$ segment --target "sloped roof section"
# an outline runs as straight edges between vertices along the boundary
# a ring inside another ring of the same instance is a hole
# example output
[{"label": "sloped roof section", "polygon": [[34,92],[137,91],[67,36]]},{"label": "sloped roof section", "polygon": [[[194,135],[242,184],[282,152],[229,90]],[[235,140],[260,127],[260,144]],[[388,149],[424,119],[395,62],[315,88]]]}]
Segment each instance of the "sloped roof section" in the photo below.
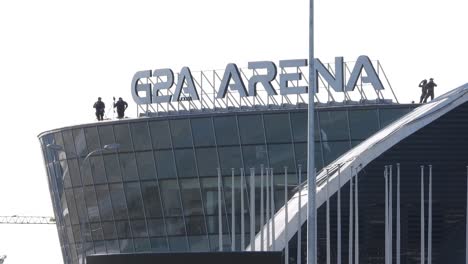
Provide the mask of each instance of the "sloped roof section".
[{"label": "sloped roof section", "polygon": [[[351,176],[396,144],[455,108],[460,105],[468,101],[468,83],[440,96],[434,100],[417,108],[384,128],[357,146],[345,153],[330,164],[317,174],[316,205],[317,209],[327,200],[325,189],[327,183],[326,179],[327,169],[329,174],[328,187],[329,196],[332,196],[337,191],[339,187],[343,186],[350,180]],[[295,193],[291,199],[287,202],[288,218],[288,232],[285,232],[285,210],[286,206],[284,206],[275,214],[274,218],[269,220],[264,227],[264,234],[268,225],[275,225],[275,237],[270,240],[270,244],[266,245],[265,238],[263,242],[258,234],[255,238],[255,249],[259,249],[262,242],[264,243],[264,248],[272,250],[282,250],[285,246],[285,241],[289,241],[298,230],[298,218],[300,213],[301,225],[306,221],[307,215],[307,203],[308,197],[307,193],[308,185],[304,184],[300,189],[301,197],[301,208],[298,208],[299,191]],[[340,171],[340,186],[338,186],[338,171]],[[275,239],[274,248],[271,247]],[[285,240],[285,233],[288,234]]]}]

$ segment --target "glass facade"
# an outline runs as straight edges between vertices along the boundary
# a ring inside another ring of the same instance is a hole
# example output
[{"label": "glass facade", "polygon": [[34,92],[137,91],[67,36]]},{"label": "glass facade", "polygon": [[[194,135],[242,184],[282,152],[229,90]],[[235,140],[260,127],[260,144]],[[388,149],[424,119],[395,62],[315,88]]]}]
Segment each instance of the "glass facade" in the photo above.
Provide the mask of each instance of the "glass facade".
[{"label": "glass facade", "polygon": [[[285,166],[297,176],[299,164],[305,174],[307,154],[307,109],[278,110],[196,114],[184,116],[170,116],[97,123],[43,133],[40,138],[52,196],[65,263],[80,263],[82,254],[145,252],[218,251],[218,167],[223,177],[222,201],[224,244],[230,250],[231,216],[232,203],[231,178],[234,173],[235,219],[240,224],[240,167],[249,174],[252,167],[258,174],[262,165],[273,169],[275,175],[283,175]],[[317,109],[315,130],[316,162],[318,170],[389,123],[412,109],[414,105],[370,105],[366,106],[346,106]],[[280,181],[275,181],[275,208],[280,208],[284,202]],[[110,151],[98,151],[85,160],[87,154],[111,143],[120,143],[120,148]],[[254,213],[256,218],[260,217],[260,212],[250,212],[246,203],[244,214],[246,219],[250,219],[250,213]],[[240,227],[236,226],[236,249],[240,248]],[[45,147],[49,144],[61,145],[64,149],[59,151]],[[290,184],[298,184],[296,176]]]}]

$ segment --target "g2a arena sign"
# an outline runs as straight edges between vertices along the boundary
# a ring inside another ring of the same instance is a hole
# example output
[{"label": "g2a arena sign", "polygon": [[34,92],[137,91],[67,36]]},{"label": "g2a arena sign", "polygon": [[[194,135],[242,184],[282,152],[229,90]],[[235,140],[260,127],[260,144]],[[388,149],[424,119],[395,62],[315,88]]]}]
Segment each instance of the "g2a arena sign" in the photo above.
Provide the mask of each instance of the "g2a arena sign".
[{"label": "g2a arena sign", "polygon": [[[209,84],[213,88],[211,92],[213,100],[225,98],[230,93],[234,93],[241,98],[258,96],[259,83],[268,96],[283,95],[306,94],[308,90],[308,85],[291,85],[302,81],[302,74],[297,70],[308,65],[307,59],[295,59],[291,60],[280,60],[278,66],[273,61],[256,61],[248,63],[248,67],[254,74],[249,78],[241,72],[236,64],[232,63],[227,64],[222,74],[217,75],[220,81],[218,85],[214,86],[214,80]],[[131,91],[134,101],[139,105],[144,105],[165,103],[200,100],[200,92],[197,86],[201,89],[205,89],[194,77],[189,67],[182,67],[175,80],[174,70],[168,68],[140,71],[134,74],[131,84]],[[346,82],[345,79],[345,65],[342,57],[335,57],[335,67],[333,73],[319,59],[315,59],[314,67],[317,74],[316,84],[318,84],[318,75],[322,77],[334,91],[340,93],[353,91],[359,79],[363,83],[368,83],[376,90],[384,90],[383,85],[371,61],[368,56],[363,55],[358,57]],[[279,89],[274,87],[273,83],[279,84]],[[367,74],[362,76],[363,71]]]}]

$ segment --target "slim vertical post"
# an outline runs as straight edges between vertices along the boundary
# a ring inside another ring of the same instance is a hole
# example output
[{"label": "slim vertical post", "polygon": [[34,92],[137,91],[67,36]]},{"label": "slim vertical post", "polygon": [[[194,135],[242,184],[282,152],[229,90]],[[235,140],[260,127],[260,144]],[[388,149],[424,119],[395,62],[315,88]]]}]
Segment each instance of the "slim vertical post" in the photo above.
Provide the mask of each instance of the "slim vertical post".
[{"label": "slim vertical post", "polygon": [[223,243],[222,220],[222,204],[221,193],[222,195],[221,188],[222,184],[221,175],[221,170],[222,169],[218,168],[218,225],[219,245],[219,251],[223,251]]},{"label": "slim vertical post", "polygon": [[348,254],[349,260],[348,258],[348,263],[351,264],[353,263],[353,217],[353,178],[354,169],[352,165],[350,170],[351,172],[350,182],[349,180],[350,186],[349,206],[349,247]]},{"label": "slim vertical post", "polygon": [[250,172],[250,237],[251,251],[255,251],[255,169],[251,167]]},{"label": "slim vertical post", "polygon": [[420,260],[420,264],[424,264],[425,260],[425,239],[424,232],[425,234],[424,222],[425,224],[424,215],[424,166],[421,166],[421,209],[420,223],[421,227],[420,238],[420,255],[421,253]]},{"label": "slim vertical post", "polygon": [[261,239],[260,250],[263,251],[264,251],[264,233],[263,229],[264,223],[264,204],[263,185],[263,180],[264,166],[262,163],[260,173],[260,235]]},{"label": "slim vertical post", "polygon": [[392,176],[393,171],[393,167],[391,164],[389,167],[389,245],[388,243],[389,249],[389,264],[393,263],[393,213],[393,174]]},{"label": "slim vertical post", "polygon": [[299,172],[298,185],[299,190],[298,191],[298,220],[297,225],[298,230],[297,243],[297,264],[301,264],[302,260],[301,256],[302,240],[301,215],[301,201],[302,197],[301,190],[302,178],[302,174],[301,170],[302,168],[300,164],[298,167]]},{"label": "slim vertical post", "polygon": [[235,188],[234,173],[234,168],[232,168],[231,171],[232,171],[231,184],[231,225],[232,223],[231,232],[231,251],[235,251]]},{"label": "slim vertical post", "polygon": [[327,167],[326,172],[326,263],[329,264],[330,264],[330,225],[329,220],[330,222],[329,209],[329,170]]},{"label": "slim vertical post", "polygon": [[468,264],[468,165],[467,168],[467,180],[466,191],[467,195],[466,206],[465,220],[466,222],[465,239],[465,264]]},{"label": "slim vertical post", "polygon": [[400,231],[400,165],[401,164],[397,163],[397,218],[396,222],[397,220],[396,243],[396,264],[400,264],[400,234],[401,236]]},{"label": "slim vertical post", "polygon": [[431,264],[432,262],[432,165],[429,165],[429,195],[428,200],[429,198],[428,205],[428,249],[427,264]]},{"label": "slim vertical post", "polygon": [[271,177],[271,181],[270,179],[271,185],[271,219],[272,231],[271,229],[272,237],[272,250],[275,250],[275,209],[274,191],[275,193],[274,186],[274,177],[273,168],[270,169]]},{"label": "slim vertical post", "polygon": [[269,251],[270,249],[270,224],[271,220],[270,213],[270,190],[269,169],[268,167],[265,171],[266,181],[266,191],[265,189],[266,195],[266,220],[265,218],[266,224],[266,228],[267,226],[266,233],[266,248],[265,246],[266,251]]},{"label": "slim vertical post", "polygon": [[358,173],[359,167],[356,168],[355,183],[355,257],[355,264],[359,264],[359,213],[358,192]]},{"label": "slim vertical post", "polygon": [[341,167],[341,163],[338,167],[338,187],[337,200],[338,198],[337,205],[337,264],[341,264],[341,190]]},{"label": "slim vertical post", "polygon": [[284,226],[285,224],[284,232],[284,236],[285,254],[285,264],[289,264],[289,249],[288,230],[288,182],[288,174],[287,167],[284,167],[284,193],[285,209],[285,213]]},{"label": "slim vertical post", "polygon": [[389,261],[389,250],[388,243],[389,245],[388,239],[389,241],[388,235],[389,237],[388,218],[388,166],[385,166],[384,174],[385,182],[385,262],[386,264],[390,264]]},{"label": "slim vertical post", "polygon": [[240,192],[241,204],[241,246],[240,251],[244,251],[245,249],[245,229],[244,222],[245,224],[244,211],[244,170],[242,167],[240,170],[241,173],[240,178],[240,187],[241,194]]}]

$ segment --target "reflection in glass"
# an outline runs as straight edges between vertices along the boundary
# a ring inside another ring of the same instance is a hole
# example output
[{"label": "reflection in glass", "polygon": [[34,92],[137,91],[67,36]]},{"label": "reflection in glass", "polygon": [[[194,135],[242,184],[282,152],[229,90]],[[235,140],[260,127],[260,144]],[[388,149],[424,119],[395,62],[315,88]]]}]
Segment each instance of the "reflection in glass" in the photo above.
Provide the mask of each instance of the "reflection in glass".
[{"label": "reflection in glass", "polygon": [[165,228],[164,220],[162,219],[149,219],[148,222],[149,235],[152,236],[164,236],[166,235]]},{"label": "reflection in glass", "polygon": [[109,221],[113,220],[112,206],[110,198],[109,190],[107,185],[95,185],[97,196],[102,221]]},{"label": "reflection in glass", "polygon": [[[112,144],[118,142],[114,137],[113,127],[110,125],[106,125],[108,126],[100,126],[98,127],[100,139],[100,145],[98,140],[98,144],[95,148],[91,148],[89,144],[88,145],[90,151],[92,151],[96,149],[100,149],[104,146],[108,144]],[[113,151],[107,151],[110,152],[115,152],[115,150],[111,150]],[[121,148],[118,149],[121,150]]]},{"label": "reflection in glass", "polygon": [[192,140],[189,121],[188,119],[180,119],[176,120],[170,120],[170,125],[174,147],[192,147]]},{"label": "reflection in glass", "polygon": [[104,183],[106,183],[107,182],[106,177],[103,160],[102,156],[98,155],[100,156],[93,156],[89,158],[90,162],[90,165],[94,181],[95,184]]},{"label": "reflection in glass", "polygon": [[159,150],[161,151],[156,151],[154,152],[155,156],[157,171],[158,177],[159,179],[170,178],[175,178],[176,176],[175,166],[174,161],[172,150]]},{"label": "reflection in glass", "polygon": [[239,115],[238,117],[241,140],[243,144],[265,144],[265,138],[264,134],[263,123],[261,115],[257,114],[255,115]]},{"label": "reflection in glass", "polygon": [[349,140],[349,129],[347,115],[347,111],[319,111],[320,131],[321,141],[338,140]]},{"label": "reflection in glass", "polygon": [[289,114],[285,113],[286,114],[265,114],[264,117],[265,127],[267,142],[271,143],[275,143],[290,142],[291,140],[291,135],[289,118]]},{"label": "reflection in glass", "polygon": [[125,192],[127,200],[128,208],[128,212],[131,220],[132,219],[136,219],[140,218],[140,219],[145,217],[143,206],[140,189],[140,185],[139,182],[133,182],[129,183],[124,183],[125,188]]},{"label": "reflection in glass", "polygon": [[180,197],[179,188],[176,180],[162,180],[158,183],[160,183],[161,189],[161,193],[165,210],[164,211],[166,216],[177,216],[182,215],[182,211]]},{"label": "reflection in glass", "polygon": [[237,129],[236,118],[235,116],[226,116],[222,117],[215,117],[214,119],[214,123],[216,132],[216,136],[217,144],[220,145],[235,145],[239,144],[238,137]]},{"label": "reflection in glass", "polygon": [[234,173],[238,174],[239,170],[242,166],[240,147],[236,146],[237,147],[222,147],[218,148],[219,157],[221,165],[221,171],[223,175],[230,175],[232,174],[231,169],[234,168],[236,172]]},{"label": "reflection in glass", "polygon": [[169,252],[167,243],[166,238],[150,238],[150,242],[152,251],[155,252]]},{"label": "reflection in glass", "polygon": [[137,180],[138,178],[137,171],[137,167],[134,153],[121,153],[119,155],[121,171],[123,175],[123,180],[126,181]]},{"label": "reflection in glass", "polygon": [[247,146],[242,146],[243,154],[245,169],[247,172],[252,168],[256,168],[257,172],[260,168],[261,164],[265,166],[268,164],[267,159],[267,155],[266,146],[264,145],[245,145]]},{"label": "reflection in glass", "polygon": [[115,226],[113,222],[102,222],[102,229],[103,231],[104,239],[109,240],[118,238],[117,237],[117,232]]},{"label": "reflection in glass", "polygon": [[146,216],[149,217],[162,217],[162,211],[160,197],[159,188],[156,182],[157,181],[142,181],[141,184],[143,200],[146,212]]},{"label": "reflection in glass", "polygon": [[114,211],[114,215],[115,219],[128,219],[127,209],[125,195],[123,188],[123,184],[119,183],[120,184],[111,184],[109,185],[110,189],[110,193]]},{"label": "reflection in glass", "polygon": [[88,151],[87,150],[86,144],[85,133],[83,128],[79,128],[81,129],[74,129],[73,132],[74,143],[76,152],[76,154],[83,157],[87,155]]},{"label": "reflection in glass", "polygon": [[218,179],[216,178],[201,178],[202,194],[204,204],[207,216],[208,215],[213,215],[217,214],[218,202]]},{"label": "reflection in glass", "polygon": [[268,146],[269,157],[270,161],[270,167],[272,167],[273,168],[275,173],[279,173],[284,171],[284,167],[286,166],[292,170],[290,171],[296,171],[292,169],[295,169],[294,154],[293,149],[291,144],[273,144]]},{"label": "reflection in glass", "polygon": [[327,164],[331,164],[330,163],[350,149],[350,143],[346,141],[340,142],[336,141],[338,142],[328,142],[328,148],[326,148],[324,144],[323,148],[324,156],[326,165]]},{"label": "reflection in glass", "polygon": [[88,127],[84,129],[85,133],[85,136],[88,149],[93,150],[101,148],[99,141],[98,130],[97,132],[97,127]]},{"label": "reflection in glass", "polygon": [[147,238],[135,238],[134,240],[135,252],[148,252],[150,249],[151,248],[149,239]]},{"label": "reflection in glass", "polygon": [[86,186],[84,189],[85,200],[86,202],[89,219],[90,222],[97,222],[100,220],[99,217],[99,212],[98,208],[96,195],[94,191],[94,186]]},{"label": "reflection in glass", "polygon": [[198,179],[181,179],[180,182],[181,186],[181,190],[183,205],[185,211],[184,214],[187,215],[202,215],[203,213],[202,203],[200,193],[200,187]]},{"label": "reflection in glass", "polygon": [[367,109],[365,110],[350,110],[349,113],[350,128],[351,134],[351,139],[356,140],[362,139],[366,139],[379,130],[379,123],[377,110],[373,109]]},{"label": "reflection in glass", "polygon": [[171,218],[166,218],[167,230],[167,232],[169,236],[180,235],[185,235],[185,228],[183,220],[183,218],[179,217],[169,217]]},{"label": "reflection in glass", "polygon": [[195,164],[195,159],[193,151],[193,149],[176,149],[175,152],[176,163],[179,177],[195,177],[197,176]]},{"label": "reflection in glass", "polygon": [[207,176],[216,176],[217,174],[217,168],[219,167],[217,158],[216,149],[214,148],[198,148],[194,151],[196,151],[196,157],[198,164],[198,168],[200,177]]},{"label": "reflection in glass", "polygon": [[188,248],[187,241],[185,236],[181,237],[170,237],[168,238],[171,252],[187,252]]},{"label": "reflection in glass", "polygon": [[169,130],[168,121],[153,121],[148,124],[150,124],[150,128],[153,145],[153,148],[158,149],[170,148],[172,146],[171,143],[171,138],[169,132]]},{"label": "reflection in glass", "polygon": [[140,177],[140,179],[156,179],[156,175],[155,164],[153,157],[153,152],[151,151],[145,151],[143,152],[136,152],[136,158],[138,166],[138,173]]},{"label": "reflection in glass", "polygon": [[380,118],[381,128],[383,128],[397,119],[401,117],[411,111],[411,109],[407,108],[387,108],[389,109],[384,108],[380,108],[379,110]]},{"label": "reflection in glass", "polygon": [[192,130],[194,141],[195,146],[214,146],[215,143],[214,138],[212,122],[211,118],[193,118],[195,119],[191,119]]},{"label": "reflection in glass", "polygon": [[131,238],[132,236],[131,232],[131,228],[128,220],[124,221],[117,221],[116,223],[117,233],[119,238]]},{"label": "reflection in glass", "polygon": [[103,155],[103,158],[107,175],[108,182],[121,182],[122,178],[119,167],[119,163],[117,154],[105,154],[107,155]]},{"label": "reflection in glass", "polygon": [[193,252],[204,252],[209,251],[209,244],[207,236],[206,235],[204,236],[190,236],[188,237],[190,245],[190,250]]},{"label": "reflection in glass", "polygon": [[202,216],[189,216],[185,217],[187,229],[187,234],[190,235],[197,235],[206,234],[205,223],[204,217]]},{"label": "reflection in glass", "polygon": [[131,225],[133,236],[134,237],[148,237],[148,232],[147,232],[145,220],[133,220],[132,222],[131,220]]},{"label": "reflection in glass", "polygon": [[132,134],[132,138],[135,150],[150,150],[152,146],[150,144],[151,140],[150,139],[149,130],[147,122],[138,122],[136,123],[131,123],[130,125]]},{"label": "reflection in glass", "polygon": [[120,152],[132,151],[133,149],[132,145],[132,141],[128,124],[120,124],[114,126],[115,140],[115,142],[119,142],[120,146],[118,150]]}]

